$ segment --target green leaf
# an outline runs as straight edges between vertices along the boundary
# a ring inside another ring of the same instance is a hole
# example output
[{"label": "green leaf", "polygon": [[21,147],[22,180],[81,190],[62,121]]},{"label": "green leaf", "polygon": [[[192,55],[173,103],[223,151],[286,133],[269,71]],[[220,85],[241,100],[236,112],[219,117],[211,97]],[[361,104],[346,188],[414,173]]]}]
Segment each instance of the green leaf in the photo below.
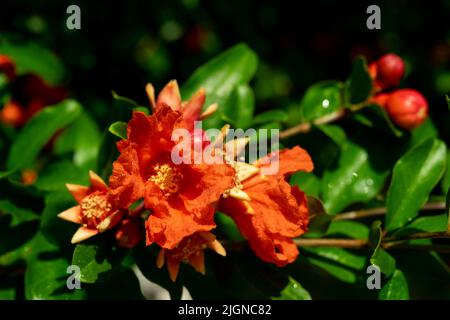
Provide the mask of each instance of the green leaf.
[{"label": "green leaf", "polygon": [[336,162],[333,170],[326,170],[324,174],[322,183],[323,189],[322,199],[329,214],[336,214],[351,204],[359,202],[366,202],[374,198],[382,188],[388,172],[373,164],[369,156],[368,151],[351,141],[348,141],[342,145],[342,149]]},{"label": "green leaf", "polygon": [[87,112],[83,112],[66,130],[65,129],[56,140],[54,145],[53,152],[59,155],[69,152],[73,152],[73,163],[85,170],[95,170],[101,139],[101,134],[95,121],[91,118]]},{"label": "green leaf", "polygon": [[72,264],[80,267],[80,280],[85,283],[92,283],[103,282],[108,279],[115,267],[117,267],[123,259],[125,255],[124,250],[119,248],[113,244],[108,244],[103,237],[101,238],[97,238],[86,241],[76,246],[73,255]]},{"label": "green leaf", "polygon": [[82,285],[82,289],[68,290],[66,283],[67,279],[71,274],[67,273],[67,269],[70,264],[68,260],[59,252],[57,247],[47,241],[45,237],[40,232],[35,238],[28,254],[27,268],[25,274],[25,297],[29,300],[47,300],[54,299],[58,300],[77,299],[84,299],[86,295]]},{"label": "green leaf", "polygon": [[421,143],[431,138],[438,138],[438,131],[436,127],[429,117],[420,126],[412,130],[411,133],[410,139],[408,143],[408,147],[412,147]]},{"label": "green leaf", "polygon": [[366,239],[369,237],[370,229],[365,224],[358,222],[354,221],[340,220],[332,221],[326,233],[328,237],[329,236],[333,236],[348,237],[358,239]]},{"label": "green leaf", "polygon": [[400,270],[396,269],[391,277],[388,282],[384,285],[379,294],[379,300],[409,300],[409,293],[408,284],[404,275]]},{"label": "green leaf", "polygon": [[320,190],[321,186],[321,180],[316,175],[312,173],[300,172],[295,172],[290,178],[289,183],[294,186],[298,186],[301,190],[307,194],[307,195],[315,197],[319,197]]},{"label": "green leaf", "polygon": [[382,236],[381,221],[375,221],[372,225],[369,237],[369,241],[374,249],[374,251],[370,259],[370,263],[377,266],[383,274],[385,274],[388,278],[394,272],[396,267],[396,263],[393,257],[380,247],[381,245],[383,234]]},{"label": "green leaf", "polygon": [[240,241],[244,240],[244,239],[232,218],[218,211],[215,215],[215,221],[217,225],[217,233],[222,234],[228,239],[236,241]]},{"label": "green leaf", "polygon": [[256,55],[246,44],[237,44],[219,55],[197,69],[185,83],[181,89],[182,97],[186,100],[195,94],[201,88],[206,89],[206,98],[205,107],[213,103],[218,103],[219,107],[218,111],[213,115],[204,121],[204,128],[219,127],[224,123],[221,119],[221,115],[225,113],[223,109],[232,92],[240,85],[248,83],[256,71],[258,60]]},{"label": "green leaf", "polygon": [[112,123],[109,127],[109,132],[122,139],[127,139],[127,123],[120,121]]},{"label": "green leaf", "polygon": [[56,192],[51,192],[45,196],[45,207],[42,213],[41,222],[41,232],[51,244],[57,246],[63,250],[69,250],[71,255],[73,249],[70,245],[71,238],[80,225],[72,223],[59,218],[56,216],[61,212],[77,204],[70,193],[67,191],[58,191]]},{"label": "green leaf", "polygon": [[238,85],[233,91],[224,108],[224,115],[227,120],[236,128],[240,128],[244,129],[248,128],[251,124],[254,111],[255,107],[255,101],[254,94],[251,88],[247,85]]},{"label": "green leaf", "polygon": [[448,191],[450,188],[450,149],[449,152],[447,154],[447,165],[444,176],[441,183],[441,187],[444,194],[448,193]]},{"label": "green leaf", "polygon": [[65,71],[64,66],[55,54],[44,47],[34,42],[18,43],[13,42],[4,36],[0,36],[0,54],[4,54],[12,57],[16,65],[18,74],[21,75],[27,73],[33,73],[37,74],[53,85],[60,83],[65,78]]},{"label": "green leaf", "polygon": [[65,184],[69,183],[74,184],[79,184],[83,185],[88,183],[88,174],[84,170],[79,168],[71,162],[65,161],[60,162],[54,163],[47,166],[41,171],[36,182],[35,181],[34,186],[38,189],[44,191],[62,191],[66,190]]},{"label": "green leaf", "polygon": [[303,121],[308,122],[338,110],[342,106],[341,93],[342,83],[334,80],[322,82],[309,87],[303,97],[299,107]]},{"label": "green leaf", "polygon": [[415,233],[422,232],[439,232],[446,231],[448,227],[448,219],[447,214],[442,214],[436,215],[419,217],[414,220],[413,221],[397,231],[392,234],[397,237],[402,238]]},{"label": "green leaf", "polygon": [[446,201],[446,207],[447,223],[447,229],[450,230],[450,187],[448,191],[447,190]]},{"label": "green leaf", "polygon": [[28,209],[22,208],[17,206],[9,200],[3,199],[0,202],[0,215],[11,215],[12,219],[11,224],[12,227],[20,224],[26,222],[37,220],[39,219],[39,215],[32,211]]},{"label": "green leaf", "polygon": [[386,230],[391,231],[401,227],[416,216],[418,211],[426,202],[430,193],[434,187],[439,181],[445,169],[446,159],[446,149],[445,145],[442,141],[435,139],[429,139],[410,150],[398,160],[394,168],[392,180],[387,196]]},{"label": "green leaf", "polygon": [[363,102],[368,98],[372,89],[372,80],[369,74],[367,65],[365,59],[360,56],[354,61],[350,77],[347,81],[347,89],[349,96],[349,101],[351,104],[355,104]]},{"label": "green leaf", "polygon": [[344,144],[347,139],[347,136],[345,132],[340,126],[336,125],[329,124],[327,125],[321,125],[317,126],[317,130],[318,129],[331,139],[336,145],[341,146]]},{"label": "green leaf", "polygon": [[450,98],[447,94],[446,96],[446,101],[450,112]]},{"label": "green leaf", "polygon": [[377,105],[371,105],[364,108],[358,112],[353,113],[352,116],[355,120],[369,127],[385,132],[390,133],[397,137],[403,136],[403,132],[396,127],[392,122],[390,118],[387,114],[384,109]]},{"label": "green leaf", "polygon": [[277,297],[272,297],[272,300],[311,300],[311,296],[310,296],[309,292],[304,289],[299,282],[298,282],[291,277],[289,277],[289,282],[286,286],[280,293]]},{"label": "green leaf", "polygon": [[133,100],[129,98],[122,96],[118,94],[113,90],[112,89],[111,93],[113,97],[114,100],[116,100],[124,102],[134,107],[139,107],[139,104]]},{"label": "green leaf", "polygon": [[63,128],[75,120],[81,114],[81,107],[75,100],[66,100],[54,106],[45,108],[33,117],[30,120],[21,131],[19,135],[11,147],[7,161],[7,167],[9,170],[26,168],[32,166],[35,159],[38,155],[40,151],[59,129]]},{"label": "green leaf", "polygon": [[252,123],[253,125],[269,123],[270,122],[284,122],[288,119],[288,115],[285,111],[281,110],[270,110],[256,115],[253,119]]}]

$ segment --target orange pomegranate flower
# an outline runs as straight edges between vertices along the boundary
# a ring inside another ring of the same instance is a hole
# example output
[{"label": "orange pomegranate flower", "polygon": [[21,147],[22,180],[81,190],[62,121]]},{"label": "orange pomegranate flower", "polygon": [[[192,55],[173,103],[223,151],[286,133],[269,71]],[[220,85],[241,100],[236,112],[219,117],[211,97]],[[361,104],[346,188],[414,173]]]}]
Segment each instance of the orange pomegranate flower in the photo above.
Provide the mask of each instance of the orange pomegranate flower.
[{"label": "orange pomegranate flower", "polygon": [[231,189],[227,198],[222,199],[219,205],[219,210],[231,216],[236,223],[240,231],[249,242],[250,246],[262,260],[273,263],[279,266],[283,266],[294,261],[298,255],[298,250],[292,238],[300,236],[306,231],[308,222],[308,210],[305,194],[297,187],[291,187],[286,180],[287,176],[297,171],[312,171],[313,165],[311,158],[306,151],[297,146],[291,149],[285,149],[278,152],[278,161],[279,169],[277,175],[261,175],[261,168],[267,165],[265,161],[269,158],[275,159],[276,152],[258,161],[252,165],[240,164],[237,168],[237,185]]},{"label": "orange pomegranate flower", "polygon": [[202,108],[205,102],[205,90],[201,89],[188,101],[182,102],[178,84],[176,80],[172,80],[162,89],[155,102],[154,88],[151,84],[147,84],[146,91],[150,101],[153,110],[157,110],[163,106],[168,106],[175,111],[179,111],[183,114],[183,118],[190,126],[194,121],[203,119],[211,115],[217,110],[218,106],[217,104],[213,104],[207,107],[205,111],[202,114]]},{"label": "orange pomegranate flower", "polygon": [[188,263],[198,272],[205,274],[204,251],[206,248],[210,248],[220,255],[226,256],[226,252],[224,248],[212,233],[208,232],[198,232],[185,238],[173,249],[169,250],[162,248],[158,254],[156,263],[158,268],[162,268],[166,262],[169,275],[172,281],[176,281],[179,270],[180,263],[183,262]]},{"label": "orange pomegranate flower", "polygon": [[82,225],[73,236],[71,242],[78,243],[106,230],[110,229],[119,223],[123,215],[123,210],[117,208],[110,198],[108,192],[108,187],[98,175],[91,171],[89,173],[90,183],[90,187],[70,184],[66,185],[69,191],[79,204],[58,214],[59,218]]},{"label": "orange pomegranate flower", "polygon": [[171,159],[171,152],[177,142],[171,140],[172,130],[187,127],[180,111],[175,111],[165,105],[161,105],[152,116],[148,116],[141,112],[134,112],[127,129],[127,139],[119,142],[118,147],[121,154],[113,165],[113,172],[110,178],[111,193],[121,207],[125,208],[143,197],[146,208],[151,209],[152,213],[146,222],[147,245],[155,243],[166,249],[173,249],[182,239],[199,231],[208,231],[216,227],[213,218],[215,205],[223,193],[234,184],[234,170],[229,164],[175,164]]}]

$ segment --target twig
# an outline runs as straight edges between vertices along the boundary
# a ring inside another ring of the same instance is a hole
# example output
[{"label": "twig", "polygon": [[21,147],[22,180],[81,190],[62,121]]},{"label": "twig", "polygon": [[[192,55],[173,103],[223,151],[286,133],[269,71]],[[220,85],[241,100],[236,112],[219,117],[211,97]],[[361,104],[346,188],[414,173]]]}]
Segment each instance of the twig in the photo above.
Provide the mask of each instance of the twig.
[{"label": "twig", "polygon": [[[339,214],[335,216],[334,220],[349,220],[358,219],[375,216],[385,215],[387,212],[387,207],[378,207],[376,208],[359,210],[346,212]],[[445,202],[438,202],[434,203],[428,203],[423,206],[419,211],[426,211],[445,210],[446,207]]]},{"label": "twig", "polygon": [[341,108],[336,111],[317,119],[310,123],[310,122],[301,123],[293,127],[287,129],[280,132],[279,137],[280,139],[284,139],[300,133],[305,133],[309,132],[314,125],[318,126],[336,121],[346,116],[351,111],[346,108]]}]

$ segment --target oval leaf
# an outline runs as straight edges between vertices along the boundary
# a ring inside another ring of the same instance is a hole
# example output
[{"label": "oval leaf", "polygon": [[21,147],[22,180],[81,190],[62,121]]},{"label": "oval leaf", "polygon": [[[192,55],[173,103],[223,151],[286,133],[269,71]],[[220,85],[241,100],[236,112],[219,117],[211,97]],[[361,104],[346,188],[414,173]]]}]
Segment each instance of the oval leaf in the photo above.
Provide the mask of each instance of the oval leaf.
[{"label": "oval leaf", "polygon": [[398,160],[394,168],[392,181],[387,196],[386,230],[390,231],[401,227],[411,220],[416,216],[419,209],[424,205],[428,198],[429,194],[438,182],[444,173],[446,161],[446,149],[445,145],[442,141],[435,139],[429,139],[410,150]]}]

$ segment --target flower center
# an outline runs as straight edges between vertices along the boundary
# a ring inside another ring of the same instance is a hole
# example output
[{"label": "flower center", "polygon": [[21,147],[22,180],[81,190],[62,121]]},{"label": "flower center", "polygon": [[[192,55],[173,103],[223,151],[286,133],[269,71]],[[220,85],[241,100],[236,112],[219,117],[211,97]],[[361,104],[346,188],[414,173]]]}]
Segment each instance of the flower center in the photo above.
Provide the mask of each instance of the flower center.
[{"label": "flower center", "polygon": [[154,183],[163,191],[166,196],[174,193],[179,190],[179,185],[183,177],[183,176],[179,171],[172,167],[168,164],[162,164],[164,165],[157,164],[154,168],[155,174],[151,176],[148,180]]},{"label": "flower center", "polygon": [[109,213],[111,210],[111,205],[108,201],[105,195],[91,194],[84,199],[80,204],[83,216],[89,219],[92,218],[96,218],[100,219],[105,213]]},{"label": "flower center", "polygon": [[203,250],[207,248],[207,245],[202,240],[197,237],[190,237],[185,240],[176,248],[172,250],[171,255],[173,259],[180,261],[188,261],[189,257],[198,254]]}]

